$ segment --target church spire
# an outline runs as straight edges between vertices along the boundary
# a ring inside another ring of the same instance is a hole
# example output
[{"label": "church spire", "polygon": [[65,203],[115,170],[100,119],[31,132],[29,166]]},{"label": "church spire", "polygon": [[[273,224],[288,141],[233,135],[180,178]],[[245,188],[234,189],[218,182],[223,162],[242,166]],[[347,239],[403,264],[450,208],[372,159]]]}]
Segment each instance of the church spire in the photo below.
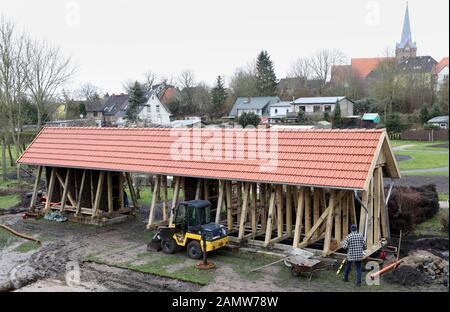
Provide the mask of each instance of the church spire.
[{"label": "church spire", "polygon": [[401,58],[409,57],[417,55],[416,54],[416,48],[417,50],[416,44],[412,39],[410,22],[409,13],[409,7],[407,2],[403,23],[402,33],[401,36],[401,40],[396,46],[396,54]]}]

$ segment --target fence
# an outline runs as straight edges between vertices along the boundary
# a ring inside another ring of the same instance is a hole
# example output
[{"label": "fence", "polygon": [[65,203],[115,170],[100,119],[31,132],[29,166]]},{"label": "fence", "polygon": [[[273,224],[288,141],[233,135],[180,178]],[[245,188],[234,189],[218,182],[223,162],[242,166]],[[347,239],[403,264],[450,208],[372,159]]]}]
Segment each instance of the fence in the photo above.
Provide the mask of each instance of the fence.
[{"label": "fence", "polygon": [[424,141],[449,141],[449,134],[448,130],[440,129],[422,129],[420,130],[411,130],[405,131],[398,133],[389,133],[389,138],[392,140],[396,140],[401,139],[401,140]]}]

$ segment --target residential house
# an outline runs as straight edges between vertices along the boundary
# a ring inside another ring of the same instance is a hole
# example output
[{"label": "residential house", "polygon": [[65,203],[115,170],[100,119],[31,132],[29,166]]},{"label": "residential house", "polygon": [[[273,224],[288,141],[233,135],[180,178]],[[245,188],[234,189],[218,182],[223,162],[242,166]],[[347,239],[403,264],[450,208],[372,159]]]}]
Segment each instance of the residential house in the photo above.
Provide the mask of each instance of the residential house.
[{"label": "residential house", "polygon": [[128,95],[123,93],[118,95],[113,94],[106,99],[103,110],[103,124],[107,126],[117,125],[121,125],[125,124],[126,112],[129,104],[128,99]]},{"label": "residential house", "polygon": [[274,103],[270,105],[269,109],[269,113],[270,117],[275,117],[279,116],[283,117],[287,115],[291,110],[292,112],[291,101],[279,101],[281,102]]},{"label": "residential house", "polygon": [[89,100],[85,102],[86,115],[85,118],[93,120],[102,120],[103,122],[103,110],[105,102],[107,98],[106,96],[104,99],[99,98],[97,99]]},{"label": "residential house", "polygon": [[361,128],[377,128],[380,122],[380,117],[378,113],[366,113],[362,116],[361,121]]},{"label": "residential house", "polygon": [[168,108],[161,99],[165,96],[165,92],[158,92],[158,89],[155,89],[148,94],[148,99],[146,103],[139,107],[138,114],[138,119],[143,122],[147,124],[159,124],[157,125],[165,124],[169,124],[173,119],[172,114]]},{"label": "residential house", "polygon": [[444,83],[448,83],[449,71],[449,57],[445,57],[435,66],[436,84],[436,89],[439,90]]},{"label": "residential house", "polygon": [[235,102],[229,114],[230,117],[234,117],[236,118],[240,116],[244,113],[248,113],[252,112],[259,116],[270,116],[270,105],[280,102],[280,98],[277,96],[268,96],[266,97],[238,97]]},{"label": "residential house", "polygon": [[302,97],[295,100],[292,104],[292,110],[297,113],[301,110],[305,112],[305,114],[322,114],[325,112],[334,112],[337,103],[339,103],[341,111],[341,117],[349,116],[353,115],[353,106],[354,102],[350,99],[344,96],[332,96],[328,97]]},{"label": "residential house", "polygon": [[449,120],[449,116],[448,115],[446,116],[437,116],[429,120],[428,119],[428,124],[434,125],[439,127],[441,129],[448,129]]}]

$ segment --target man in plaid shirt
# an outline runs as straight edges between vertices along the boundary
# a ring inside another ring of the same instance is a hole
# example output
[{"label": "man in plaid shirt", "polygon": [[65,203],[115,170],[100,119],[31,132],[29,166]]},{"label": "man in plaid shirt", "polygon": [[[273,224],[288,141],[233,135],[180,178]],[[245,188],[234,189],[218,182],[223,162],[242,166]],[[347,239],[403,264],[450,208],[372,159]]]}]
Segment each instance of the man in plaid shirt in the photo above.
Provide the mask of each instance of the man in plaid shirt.
[{"label": "man in plaid shirt", "polygon": [[361,262],[364,256],[364,251],[366,248],[366,244],[365,240],[363,236],[357,232],[357,228],[355,224],[352,224],[350,230],[351,228],[351,233],[347,236],[343,243],[343,248],[347,250],[347,263],[344,272],[344,282],[348,282],[348,278],[351,268],[352,264],[355,263],[356,267],[357,275],[356,286],[361,286],[362,265]]}]

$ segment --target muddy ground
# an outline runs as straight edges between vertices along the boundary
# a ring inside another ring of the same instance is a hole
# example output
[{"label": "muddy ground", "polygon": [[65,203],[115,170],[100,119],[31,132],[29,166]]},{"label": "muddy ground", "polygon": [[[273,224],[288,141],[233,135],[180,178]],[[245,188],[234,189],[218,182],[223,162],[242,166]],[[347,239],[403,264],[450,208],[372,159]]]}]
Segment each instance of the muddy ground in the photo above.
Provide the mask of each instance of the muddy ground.
[{"label": "muddy ground", "polygon": [[[250,269],[272,262],[274,258],[254,253],[241,251],[235,249],[218,252],[210,256],[210,260],[216,263],[217,268],[209,272],[198,271],[193,267],[197,261],[187,258],[183,251],[175,255],[167,255],[146,251],[146,245],[152,235],[145,230],[145,210],[133,219],[123,223],[100,227],[66,222],[60,223],[43,220],[22,219],[20,214],[0,215],[0,222],[22,232],[40,238],[43,242],[41,247],[25,248],[29,243],[15,237],[0,250],[0,290],[5,291],[194,291],[367,291],[412,291],[408,288],[382,281],[380,286],[364,286],[358,289],[351,283],[343,283],[335,273],[336,267],[325,266],[312,277],[310,282],[306,276],[294,277],[283,263],[268,267],[258,272],[250,273]],[[434,284],[421,287],[414,287],[413,291],[449,291],[445,286]]]}]

